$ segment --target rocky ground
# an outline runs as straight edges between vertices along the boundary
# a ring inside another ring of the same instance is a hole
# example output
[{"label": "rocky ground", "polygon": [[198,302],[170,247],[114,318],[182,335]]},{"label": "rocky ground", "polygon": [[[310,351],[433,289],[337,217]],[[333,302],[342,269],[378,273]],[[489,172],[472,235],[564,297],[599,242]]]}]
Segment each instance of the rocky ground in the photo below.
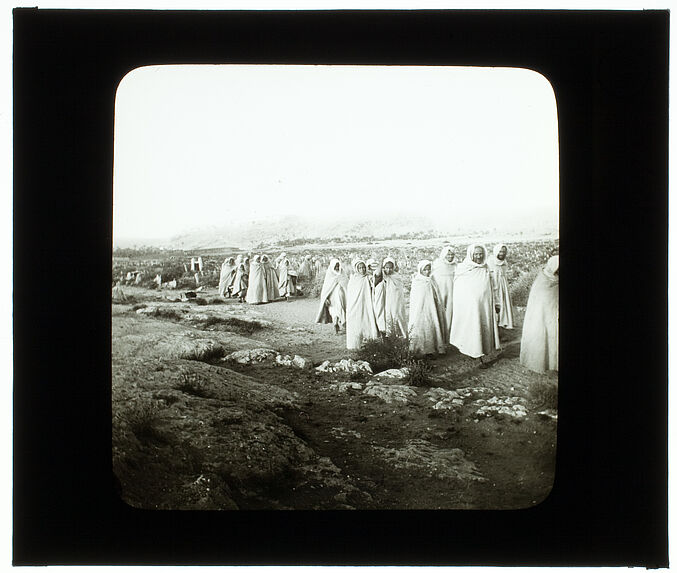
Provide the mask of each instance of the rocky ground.
[{"label": "rocky ground", "polygon": [[555,474],[557,374],[540,375],[526,370],[519,363],[520,326],[525,309],[517,309],[517,329],[502,332],[503,350],[486,369],[453,349],[434,361],[426,386],[408,386],[403,370],[376,373],[345,348],[345,334],[336,335],[331,326],[314,324],[318,300],[300,298],[256,306],[220,299],[214,289],[207,289],[191,300],[178,300],[180,293],[125,287],[128,301],[113,303],[113,466],[123,500],[135,507],[165,509],[507,509],[531,507],[548,496]]}]

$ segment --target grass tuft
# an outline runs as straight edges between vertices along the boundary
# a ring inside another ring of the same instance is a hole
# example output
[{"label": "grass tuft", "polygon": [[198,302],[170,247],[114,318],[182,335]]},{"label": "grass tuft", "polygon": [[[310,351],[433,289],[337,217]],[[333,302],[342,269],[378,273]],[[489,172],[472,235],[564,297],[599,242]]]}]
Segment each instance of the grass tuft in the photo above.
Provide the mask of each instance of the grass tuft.
[{"label": "grass tuft", "polygon": [[217,360],[226,355],[225,349],[219,344],[210,341],[206,344],[201,344],[185,352],[181,353],[180,358],[188,360],[193,360],[203,362],[212,362]]},{"label": "grass tuft", "polygon": [[407,365],[409,371],[408,378],[409,385],[420,387],[430,387],[432,383],[431,375],[432,367],[430,363],[427,359],[410,359]]},{"label": "grass tuft", "polygon": [[388,335],[382,338],[366,341],[362,347],[358,352],[358,359],[368,361],[374,373],[394,368],[398,369],[407,366],[412,358],[410,354],[408,340],[404,338],[392,335]]},{"label": "grass tuft", "polygon": [[557,410],[558,396],[558,385],[556,382],[543,380],[536,380],[529,385],[529,396],[534,408],[537,409],[546,409]]},{"label": "grass tuft", "polygon": [[130,428],[138,439],[150,439],[162,437],[157,427],[157,424],[160,418],[160,410],[157,402],[153,401],[140,401],[130,406],[126,412],[125,417]]},{"label": "grass tuft", "polygon": [[240,319],[235,317],[222,317],[212,316],[198,322],[202,330],[211,327],[217,327],[224,330],[241,334],[249,335],[262,329],[264,325],[257,321],[253,320],[249,321]]},{"label": "grass tuft", "polygon": [[181,381],[175,388],[185,393],[198,397],[206,398],[211,397],[211,393],[208,388],[205,380],[195,373],[181,373]]}]

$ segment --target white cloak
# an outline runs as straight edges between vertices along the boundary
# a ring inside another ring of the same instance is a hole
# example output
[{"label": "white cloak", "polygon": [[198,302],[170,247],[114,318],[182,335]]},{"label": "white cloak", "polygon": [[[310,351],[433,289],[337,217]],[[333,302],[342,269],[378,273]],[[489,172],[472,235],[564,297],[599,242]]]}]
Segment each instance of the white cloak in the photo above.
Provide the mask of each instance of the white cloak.
[{"label": "white cloak", "polygon": [[445,315],[441,295],[437,284],[434,278],[422,275],[421,270],[431,262],[427,260],[419,262],[418,271],[412,278],[408,330],[411,350],[415,355],[428,354],[444,354],[446,350],[446,341],[447,333],[445,327]]},{"label": "white cloak", "polygon": [[445,329],[450,333],[453,317],[453,291],[454,279],[457,266],[455,259],[451,262],[446,260],[447,252],[452,251],[451,247],[444,247],[441,252],[439,257],[433,261],[431,275],[435,280],[438,286],[445,310]]},{"label": "white cloak", "polygon": [[494,247],[494,255],[490,261],[489,265],[493,276],[494,298],[496,304],[500,305],[500,311],[498,315],[498,326],[510,329],[514,328],[513,321],[513,309],[508,287],[508,283],[506,275],[507,269],[506,260],[498,260],[497,255],[501,248],[506,246],[503,244],[499,244]]},{"label": "white cloak", "polygon": [[249,276],[249,282],[245,301],[250,304],[257,304],[269,302],[268,293],[266,287],[264,265],[255,256],[254,260],[250,261]]},{"label": "white cloak", "polygon": [[558,329],[559,307],[559,276],[553,273],[559,269],[559,256],[552,256],[546,266],[538,275],[533,284],[529,295],[522,333],[520,361],[525,367],[537,372],[544,372],[548,370],[558,370]]},{"label": "white cloak", "polygon": [[[385,294],[385,306],[384,311],[385,317],[385,331],[387,335],[391,335],[407,337],[408,333],[407,322],[405,316],[405,309],[404,286],[401,278],[398,273],[393,272],[389,275],[383,274],[383,282]],[[387,262],[392,262],[394,268],[398,268],[396,262],[388,256],[383,262],[383,266]]]},{"label": "white cloak", "polygon": [[[474,358],[480,357],[500,348],[499,334],[495,314],[491,274],[486,263],[486,248],[480,245],[473,245],[468,246],[468,253],[465,260],[457,266],[454,283],[453,302],[453,318],[449,340],[461,353]],[[485,262],[477,264],[472,261],[472,252],[476,246],[483,248],[485,253]]]},{"label": "white cloak", "polygon": [[350,278],[347,288],[346,299],[346,344],[348,349],[359,349],[365,340],[378,338],[379,334],[374,313],[371,286],[368,276],[362,276],[356,269],[357,264],[365,261],[356,261],[352,264],[356,271]]},{"label": "white cloak", "polygon": [[[333,323],[338,318],[339,325],[344,325],[346,322],[346,287],[347,279],[343,273],[338,259],[332,259],[326,272],[322,289],[320,296],[320,305],[316,319],[316,323],[324,324],[329,323]],[[334,268],[337,263],[339,264],[339,272],[335,271]]]}]

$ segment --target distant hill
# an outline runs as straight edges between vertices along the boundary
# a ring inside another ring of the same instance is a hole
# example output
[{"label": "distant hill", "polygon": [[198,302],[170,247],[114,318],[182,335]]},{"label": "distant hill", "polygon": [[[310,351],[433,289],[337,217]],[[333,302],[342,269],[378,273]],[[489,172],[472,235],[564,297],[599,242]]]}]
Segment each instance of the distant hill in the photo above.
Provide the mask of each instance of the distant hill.
[{"label": "distant hill", "polygon": [[338,218],[293,216],[263,219],[218,227],[210,226],[193,229],[172,237],[163,246],[176,249],[192,249],[196,250],[234,248],[249,249],[262,245],[291,246],[308,242],[326,242],[333,241],[348,242],[362,239],[381,240],[392,238],[428,238],[460,235],[475,232],[515,234],[519,233],[540,234],[556,233],[558,226],[554,218],[526,213],[508,218],[498,215],[492,217],[490,213],[482,212],[472,220],[467,216],[463,219],[441,221],[432,217],[402,214],[373,217]]}]

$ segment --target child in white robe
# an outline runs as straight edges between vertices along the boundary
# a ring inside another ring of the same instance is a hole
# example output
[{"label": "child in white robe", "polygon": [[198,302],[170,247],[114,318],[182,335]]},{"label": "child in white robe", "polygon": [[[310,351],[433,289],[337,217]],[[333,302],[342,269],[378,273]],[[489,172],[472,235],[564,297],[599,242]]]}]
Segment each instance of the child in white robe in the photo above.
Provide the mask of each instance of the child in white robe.
[{"label": "child in white robe", "polygon": [[346,345],[348,349],[355,350],[360,349],[364,341],[378,338],[379,333],[374,312],[371,284],[367,272],[366,263],[362,260],[358,259],[353,262],[353,267],[355,271],[349,280],[346,295]]},{"label": "child in white robe", "polygon": [[414,355],[427,355],[444,354],[446,350],[446,343],[447,333],[445,327],[445,319],[444,308],[441,295],[435,279],[431,277],[431,263],[428,259],[419,262],[417,272],[412,279],[410,301],[410,306],[408,330],[409,334],[410,348]]},{"label": "child in white robe", "polygon": [[408,333],[407,323],[405,317],[405,310],[404,287],[401,277],[396,271],[397,265],[396,261],[390,257],[386,257],[383,261],[383,282],[385,294],[385,303],[384,307],[385,323],[385,331],[388,336],[398,336],[407,337]]}]

